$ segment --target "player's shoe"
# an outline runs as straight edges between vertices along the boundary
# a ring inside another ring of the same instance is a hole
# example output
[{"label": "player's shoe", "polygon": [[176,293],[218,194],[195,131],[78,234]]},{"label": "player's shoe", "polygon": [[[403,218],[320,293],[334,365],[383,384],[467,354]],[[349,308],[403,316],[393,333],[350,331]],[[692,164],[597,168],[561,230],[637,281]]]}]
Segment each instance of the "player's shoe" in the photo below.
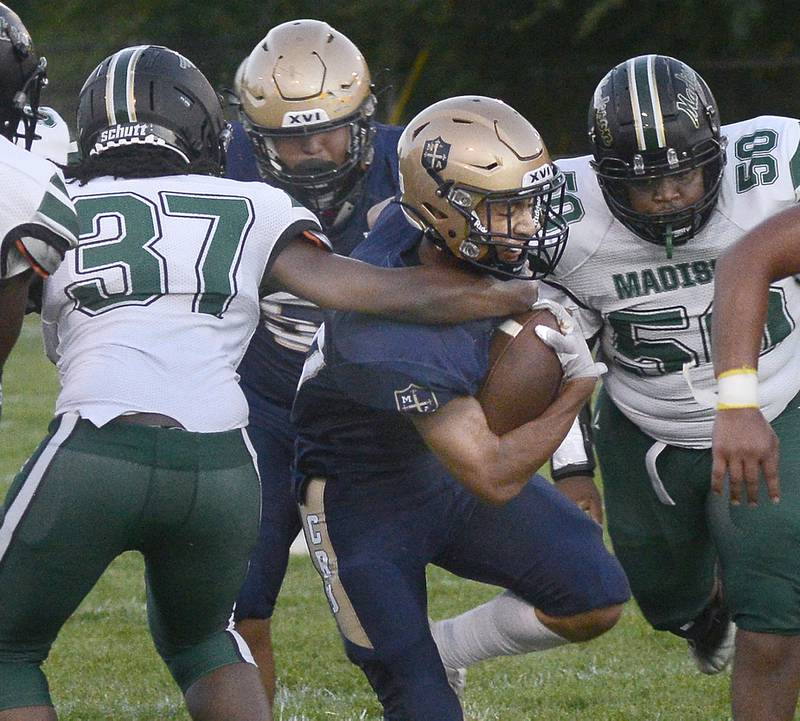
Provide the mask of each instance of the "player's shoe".
[{"label": "player's shoe", "polygon": [[728,611],[717,598],[712,607],[713,617],[708,630],[701,639],[688,639],[690,654],[696,666],[701,673],[711,675],[719,673],[725,669],[730,663],[734,652],[736,627],[732,621]]}]

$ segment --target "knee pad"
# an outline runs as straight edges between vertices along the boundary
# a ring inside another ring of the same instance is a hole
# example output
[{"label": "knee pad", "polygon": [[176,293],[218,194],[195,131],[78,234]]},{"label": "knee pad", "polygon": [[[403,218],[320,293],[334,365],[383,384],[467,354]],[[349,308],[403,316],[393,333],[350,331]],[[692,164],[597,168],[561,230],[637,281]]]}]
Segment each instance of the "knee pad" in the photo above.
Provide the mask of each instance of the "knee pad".
[{"label": "knee pad", "polygon": [[31,706],[52,706],[48,684],[40,665],[36,663],[17,663],[0,661],[0,711],[10,709]]},{"label": "knee pad", "polygon": [[200,642],[168,656],[160,652],[172,676],[184,694],[198,680],[217,668],[234,663],[248,663],[256,665],[245,640],[232,629],[224,631],[220,631]]}]

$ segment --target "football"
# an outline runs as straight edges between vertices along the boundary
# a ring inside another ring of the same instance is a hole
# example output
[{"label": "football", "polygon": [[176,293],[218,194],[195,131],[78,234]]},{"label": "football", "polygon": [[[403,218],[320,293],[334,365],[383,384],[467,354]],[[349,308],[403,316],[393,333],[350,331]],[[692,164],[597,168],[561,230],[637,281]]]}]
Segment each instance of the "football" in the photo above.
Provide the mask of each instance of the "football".
[{"label": "football", "polygon": [[538,325],[545,325],[558,330],[557,319],[548,311],[540,308],[505,320],[497,327],[491,341],[489,359],[489,370],[477,396],[486,416],[489,428],[499,436],[538,417],[553,402],[559,391],[562,379],[562,367],[555,352],[536,335],[534,328]]}]

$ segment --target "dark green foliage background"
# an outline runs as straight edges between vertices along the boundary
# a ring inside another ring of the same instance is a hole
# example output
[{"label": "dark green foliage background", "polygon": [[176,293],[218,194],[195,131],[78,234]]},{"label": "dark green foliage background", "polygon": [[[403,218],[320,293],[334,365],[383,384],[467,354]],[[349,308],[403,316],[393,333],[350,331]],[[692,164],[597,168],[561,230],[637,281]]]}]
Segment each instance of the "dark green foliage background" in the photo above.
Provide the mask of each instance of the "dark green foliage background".
[{"label": "dark green foliage background", "polygon": [[391,117],[418,53],[428,51],[427,62],[398,118],[404,122],[429,103],[451,95],[475,93],[499,97],[515,107],[538,127],[554,154],[585,153],[585,116],[592,90],[608,68],[632,55],[653,52],[675,55],[695,67],[711,85],[726,123],[765,113],[800,117],[800,4],[763,0],[505,0],[482,4],[452,0],[356,0],[329,2],[302,0],[238,0],[194,2],[171,0],[148,0],[96,2],[84,0],[20,0],[11,4],[27,25],[39,49],[49,57],[51,84],[45,99],[74,126],[75,100],[83,80],[101,59],[121,47],[137,43],[168,44],[194,61],[218,88],[230,84],[238,63],[274,24],[301,17],[324,19],[349,36],[359,46],[372,68],[381,101],[381,120]]}]

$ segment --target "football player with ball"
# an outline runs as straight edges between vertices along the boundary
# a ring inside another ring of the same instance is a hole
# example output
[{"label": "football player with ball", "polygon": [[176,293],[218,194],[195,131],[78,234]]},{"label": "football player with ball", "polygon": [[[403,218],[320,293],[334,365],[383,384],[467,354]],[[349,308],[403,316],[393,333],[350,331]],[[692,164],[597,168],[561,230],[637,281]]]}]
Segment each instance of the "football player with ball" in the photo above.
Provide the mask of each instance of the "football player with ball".
[{"label": "football player with ball", "polygon": [[[81,161],[67,170],[74,211],[58,201],[65,189],[55,168],[32,158],[21,163],[6,140],[1,149],[39,183],[42,207],[79,232],[77,247],[69,251],[66,230],[59,244],[52,224],[28,202],[27,213],[35,227],[19,226],[45,243],[15,245],[28,263],[51,244],[42,313],[49,355],[58,365],[61,388],[49,433],[10,485],[0,523],[0,721],[54,721],[57,717],[42,666],[59,631],[117,554],[135,549],[145,556],[148,618],[156,648],[184,694],[189,715],[197,721],[269,721],[272,712],[246,643],[227,623],[258,533],[261,492],[253,449],[246,431],[248,409],[235,370],[259,319],[259,299],[279,287],[324,306],[385,313],[408,320],[454,322],[524,311],[536,296],[528,282],[503,283],[461,271],[376,268],[333,253],[314,215],[276,187],[221,178],[230,131],[217,95],[201,71],[187,58],[163,46],[129,46],[104,59],[87,79],[79,98],[77,122]],[[58,255],[66,251],[66,260],[56,269]]]},{"label": "football player with ball", "polygon": [[[589,133],[594,155],[558,162],[570,182],[570,242],[553,278],[569,291],[584,333],[599,338],[599,358],[609,366],[598,402],[595,430],[610,536],[642,612],[652,627],[686,638],[697,666],[702,673],[719,673],[734,656],[732,695],[735,721],[786,721],[793,717],[800,679],[800,603],[800,556],[797,552],[800,463],[800,397],[800,285],[792,278],[770,282],[758,355],[758,405],[780,440],[781,501],[773,505],[764,494],[736,506],[711,492],[713,404],[705,401],[715,386],[711,341],[715,267],[722,254],[756,224],[800,200],[800,125],[796,119],[765,116],[722,126],[717,104],[706,82],[687,64],[667,56],[645,55],[618,64],[599,82],[590,106]],[[734,390],[743,384],[755,396],[755,375],[745,372],[732,380]],[[735,275],[746,277],[739,262]]]},{"label": "football player with ball", "polygon": [[[443,665],[433,635],[474,662],[498,656],[530,652],[594,638],[614,626],[629,595],[627,581],[616,559],[604,548],[601,527],[536,472],[561,442],[605,367],[593,360],[580,333],[560,306],[550,304],[562,332],[540,325],[535,332],[558,352],[564,380],[553,403],[538,417],[500,435],[491,429],[478,396],[488,371],[495,322],[475,322],[442,327],[375,321],[359,313],[328,313],[307,358],[292,413],[298,428],[296,487],[307,543],[351,661],[362,669],[382,703],[385,719],[462,720],[455,667]],[[425,109],[408,124],[398,144],[401,193],[399,201],[387,207],[354,257],[383,267],[476,267],[486,275],[533,280],[551,273],[563,251],[568,229],[560,211],[564,180],[534,127],[500,100],[469,96],[446,99]],[[469,637],[453,636],[451,627],[428,623],[425,569],[429,563],[508,590],[471,612]],[[540,397],[543,389],[530,387],[531,396]]]}]

